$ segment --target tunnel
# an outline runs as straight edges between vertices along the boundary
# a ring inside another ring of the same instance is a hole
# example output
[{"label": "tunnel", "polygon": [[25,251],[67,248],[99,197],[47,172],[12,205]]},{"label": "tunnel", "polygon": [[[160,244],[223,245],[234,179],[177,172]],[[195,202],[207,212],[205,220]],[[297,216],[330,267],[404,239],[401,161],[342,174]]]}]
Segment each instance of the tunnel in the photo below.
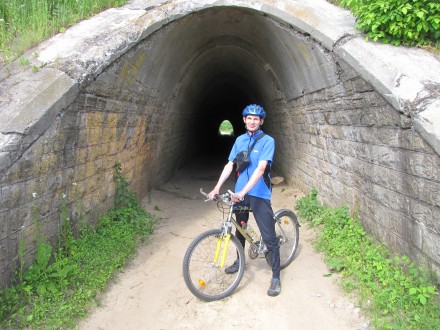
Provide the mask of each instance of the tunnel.
[{"label": "tunnel", "polygon": [[[116,61],[85,89],[92,95],[107,99],[123,99],[128,89],[133,94],[142,92],[142,98],[147,99],[145,106],[154,108],[158,106],[167,114],[157,114],[161,121],[161,148],[169,144],[172,149],[178,144],[167,141],[179,139],[184,148],[173,152],[175,168],[167,170],[173,172],[196,156],[209,154],[222,157],[226,161],[232,143],[231,137],[218,135],[218,127],[223,120],[230,120],[236,134],[244,133],[241,111],[247,104],[261,104],[269,113],[265,125],[269,133],[278,129],[275,117],[279,118],[284,103],[306,93],[312,93],[336,82],[337,67],[329,52],[309,37],[257,11],[229,8],[216,8],[199,11],[169,24],[132,49],[122,58]],[[112,88],[111,83],[129,76],[129,85],[125,84],[123,91],[118,84]],[[161,150],[162,164],[170,162],[169,156]],[[157,171],[152,177],[161,180],[168,175]]]},{"label": "tunnel", "polygon": [[[245,132],[241,111],[247,104],[261,104],[268,114],[263,126],[263,131],[275,138],[276,148],[273,171],[306,194],[316,187],[321,202],[333,207],[347,205],[359,215],[359,221],[376,240],[434,270],[439,271],[440,161],[435,142],[431,143],[424,131],[415,129],[415,118],[423,112],[420,106],[435,103],[439,96],[438,61],[424,77],[430,92],[413,102],[400,102],[399,90],[388,90],[378,74],[358,64],[369,60],[368,52],[371,47],[355,32],[353,16],[326,2],[318,4],[326,8],[277,6],[265,1],[264,6],[217,3],[206,5],[184,1],[161,2],[143,9],[140,1],[134,1],[129,8],[107,10],[93,19],[74,26],[64,34],[38,46],[29,56],[40,69],[29,72],[18,66],[2,69],[3,87],[12,100],[4,112],[0,157],[1,173],[0,252],[1,286],[8,286],[16,263],[19,241],[25,239],[27,260],[31,260],[35,247],[32,242],[35,224],[32,218],[33,206],[39,205],[43,231],[52,243],[56,244],[59,219],[60,199],[67,195],[74,227],[79,207],[92,222],[112,206],[115,190],[112,180],[115,162],[120,162],[132,189],[142,198],[150,191],[171,179],[179,170],[198,159],[207,159],[216,164],[225,164],[235,137]],[[231,121],[234,132],[232,136],[219,134],[219,126],[225,120]],[[323,21],[331,27],[326,31],[306,27]],[[398,83],[405,88],[403,77]]]}]

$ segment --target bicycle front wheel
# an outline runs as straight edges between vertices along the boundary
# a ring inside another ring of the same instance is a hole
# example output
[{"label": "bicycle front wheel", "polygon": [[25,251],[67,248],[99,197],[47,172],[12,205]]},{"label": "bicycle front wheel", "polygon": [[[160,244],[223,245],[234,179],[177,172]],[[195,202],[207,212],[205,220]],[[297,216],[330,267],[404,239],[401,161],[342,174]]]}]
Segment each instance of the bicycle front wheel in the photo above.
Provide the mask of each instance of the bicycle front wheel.
[{"label": "bicycle front wheel", "polygon": [[[183,265],[183,275],[185,283],[190,291],[198,298],[205,301],[211,301],[223,299],[231,294],[238,286],[244,274],[245,262],[245,254],[242,245],[234,235],[230,235],[229,243],[222,235],[223,231],[220,229],[214,229],[205,232],[196,237],[187,250],[184,256]],[[237,272],[232,274],[226,274],[225,269],[236,261],[238,256],[239,268]]]},{"label": "bicycle front wheel", "polygon": [[[299,223],[295,214],[293,211],[286,209],[281,209],[275,213],[275,217],[276,221],[275,226],[276,233],[279,240],[280,248],[280,269],[286,268],[293,260],[297,251],[299,240]],[[266,253],[265,255],[267,263],[271,266],[271,262],[269,257],[269,253]]]}]

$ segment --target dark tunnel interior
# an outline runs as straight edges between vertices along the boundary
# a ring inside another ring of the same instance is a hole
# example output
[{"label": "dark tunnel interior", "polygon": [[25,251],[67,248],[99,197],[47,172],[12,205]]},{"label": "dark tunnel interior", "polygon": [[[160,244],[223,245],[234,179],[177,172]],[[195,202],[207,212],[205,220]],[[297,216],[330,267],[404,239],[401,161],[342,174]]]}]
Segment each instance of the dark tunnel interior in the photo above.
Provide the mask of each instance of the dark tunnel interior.
[{"label": "dark tunnel interior", "polygon": [[[231,148],[236,137],[246,132],[241,113],[243,109],[249,104],[256,103],[264,105],[258,97],[258,93],[246,82],[242,79],[237,79],[234,74],[220,74],[210,80],[200,92],[199,102],[195,104],[195,110],[196,118],[194,127],[197,127],[196,146],[195,151],[197,156],[214,159],[226,162]],[[223,135],[219,134],[219,130],[220,124],[225,120],[230,121],[233,127],[234,135]]]}]

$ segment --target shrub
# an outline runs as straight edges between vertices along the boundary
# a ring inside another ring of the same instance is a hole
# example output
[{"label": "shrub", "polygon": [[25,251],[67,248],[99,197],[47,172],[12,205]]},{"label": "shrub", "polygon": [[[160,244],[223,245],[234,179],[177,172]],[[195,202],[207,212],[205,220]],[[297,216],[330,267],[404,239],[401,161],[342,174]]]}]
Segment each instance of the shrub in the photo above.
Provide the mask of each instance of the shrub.
[{"label": "shrub", "polygon": [[440,3],[436,0],[339,0],[338,4],[350,9],[356,18],[357,22],[357,27],[366,33],[367,38],[385,43],[390,43],[397,46],[401,44],[409,46],[432,44],[438,43],[440,36]]}]

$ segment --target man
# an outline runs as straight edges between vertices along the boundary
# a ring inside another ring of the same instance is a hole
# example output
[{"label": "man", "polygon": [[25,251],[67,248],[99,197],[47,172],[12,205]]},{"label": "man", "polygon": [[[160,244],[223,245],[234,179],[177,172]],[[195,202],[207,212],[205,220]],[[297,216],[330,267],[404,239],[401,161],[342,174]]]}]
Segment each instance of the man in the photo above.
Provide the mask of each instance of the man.
[{"label": "man", "polygon": [[[238,176],[235,187],[235,193],[240,199],[233,197],[233,201],[240,205],[246,205],[251,206],[253,213],[261,234],[269,252],[270,259],[272,262],[272,277],[270,286],[267,292],[269,296],[276,296],[281,292],[279,242],[275,230],[274,214],[271,205],[271,194],[272,188],[269,175],[269,171],[273,161],[275,146],[274,138],[262,133],[261,127],[266,116],[264,109],[260,105],[253,104],[246,107],[242,113],[247,132],[236,139],[228,158],[228,162],[225,166],[215,187],[207,196],[211,199],[220,192],[220,188],[230,175],[233,169],[234,161],[237,154],[243,150],[248,150],[257,137],[261,134],[264,134],[256,143],[250,154],[250,164]],[[229,267],[225,269],[225,272],[230,274],[238,271],[239,265],[238,260]],[[240,224],[248,221],[249,214],[237,214],[237,222]],[[237,229],[236,235],[244,247],[245,243],[245,239]]]}]

